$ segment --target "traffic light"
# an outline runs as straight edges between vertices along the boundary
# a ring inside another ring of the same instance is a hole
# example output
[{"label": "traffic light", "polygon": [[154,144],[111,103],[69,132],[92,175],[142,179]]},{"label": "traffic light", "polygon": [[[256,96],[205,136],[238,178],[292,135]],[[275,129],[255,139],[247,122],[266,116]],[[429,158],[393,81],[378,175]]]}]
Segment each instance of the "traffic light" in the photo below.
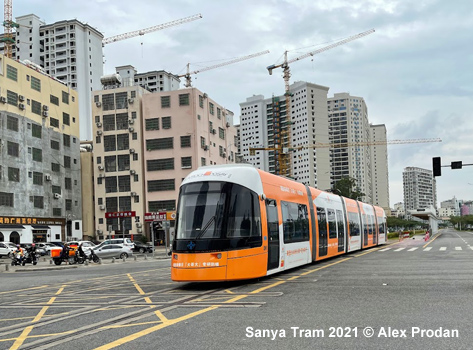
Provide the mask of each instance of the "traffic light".
[{"label": "traffic light", "polygon": [[451,162],[451,169],[462,169],[462,161],[453,161],[455,162]]},{"label": "traffic light", "polygon": [[433,160],[433,175],[434,177],[439,176],[441,176],[441,157],[433,157],[432,162]]}]

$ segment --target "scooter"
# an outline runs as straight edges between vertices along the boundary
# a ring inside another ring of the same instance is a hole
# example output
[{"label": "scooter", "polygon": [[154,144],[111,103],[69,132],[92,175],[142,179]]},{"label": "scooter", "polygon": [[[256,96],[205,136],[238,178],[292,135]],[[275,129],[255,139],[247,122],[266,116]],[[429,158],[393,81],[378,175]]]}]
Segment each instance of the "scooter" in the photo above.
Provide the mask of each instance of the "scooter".
[{"label": "scooter", "polygon": [[24,255],[22,264],[23,266],[27,263],[32,263],[33,265],[37,265],[38,259],[38,255],[35,251],[35,253],[31,253],[31,252],[27,250]]},{"label": "scooter", "polygon": [[89,261],[93,261],[95,263],[100,263],[100,259],[95,253],[93,249],[90,249]]},{"label": "scooter", "polygon": [[20,253],[16,253],[14,251],[11,255],[11,260],[12,258],[11,265],[12,266],[20,266],[25,264],[22,261],[23,259]]}]

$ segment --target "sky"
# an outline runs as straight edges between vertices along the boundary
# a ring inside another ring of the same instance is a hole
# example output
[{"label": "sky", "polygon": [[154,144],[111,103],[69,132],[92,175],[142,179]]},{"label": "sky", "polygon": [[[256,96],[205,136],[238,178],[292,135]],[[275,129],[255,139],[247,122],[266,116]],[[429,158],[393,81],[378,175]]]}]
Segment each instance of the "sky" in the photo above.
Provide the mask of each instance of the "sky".
[{"label": "sky", "polygon": [[104,74],[115,74],[115,67],[130,64],[139,72],[163,70],[176,74],[185,74],[187,62],[194,71],[267,50],[267,54],[193,75],[193,85],[239,117],[239,104],[255,94],[267,97],[284,94],[284,82],[281,69],[275,69],[270,77],[266,66],[282,63],[285,50],[291,59],[364,31],[375,28],[375,33],[291,64],[291,82],[305,81],[329,87],[328,98],[341,91],[365,98],[370,124],[386,124],[388,140],[402,140],[440,138],[443,142],[388,145],[390,205],[403,201],[402,172],[407,166],[432,170],[432,157],[441,157],[442,165],[449,166],[453,160],[472,165],[459,170],[442,167],[442,176],[437,178],[437,203],[455,197],[464,200],[473,200],[473,62],[473,0],[445,0],[239,0],[230,1],[208,0],[153,0],[89,0],[81,2],[58,0],[13,0],[13,17],[34,13],[48,24],[61,20],[76,19],[97,29],[107,37],[150,27],[198,14],[202,15],[201,19],[144,35],[109,44],[104,47]]}]

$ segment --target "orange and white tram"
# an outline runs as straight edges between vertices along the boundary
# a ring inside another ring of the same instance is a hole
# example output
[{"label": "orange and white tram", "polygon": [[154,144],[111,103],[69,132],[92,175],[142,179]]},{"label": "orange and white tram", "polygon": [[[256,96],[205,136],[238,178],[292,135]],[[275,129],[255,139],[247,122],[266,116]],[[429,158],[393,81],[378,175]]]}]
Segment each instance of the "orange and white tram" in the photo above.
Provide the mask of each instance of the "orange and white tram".
[{"label": "orange and white tram", "polygon": [[288,179],[259,170],[250,165],[235,164],[202,167],[187,176],[181,184],[176,217],[176,231],[172,249],[171,278],[175,281],[225,281],[257,278],[350,252],[386,243],[386,217],[382,208],[322,191]]}]

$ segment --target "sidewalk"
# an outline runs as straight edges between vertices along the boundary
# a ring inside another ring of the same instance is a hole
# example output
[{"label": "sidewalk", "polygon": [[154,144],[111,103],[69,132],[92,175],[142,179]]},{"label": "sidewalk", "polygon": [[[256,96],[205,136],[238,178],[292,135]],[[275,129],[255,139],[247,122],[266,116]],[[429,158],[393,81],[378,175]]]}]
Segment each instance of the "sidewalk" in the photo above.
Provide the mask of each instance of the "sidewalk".
[{"label": "sidewalk", "polygon": [[[60,265],[55,265],[51,258],[48,256],[43,256],[38,259],[37,265],[27,264],[24,266],[11,266],[11,259],[6,257],[0,258],[0,273],[5,272],[25,272],[49,270],[55,270],[75,268],[86,266],[86,264],[76,264],[70,265],[64,262]],[[145,254],[135,253],[124,261],[118,258],[114,259],[111,258],[101,259],[101,265],[106,265],[114,263],[129,263],[166,259],[170,259],[172,257],[166,254],[165,246],[157,246],[154,253]],[[88,265],[100,265],[92,262],[88,262]]]}]

